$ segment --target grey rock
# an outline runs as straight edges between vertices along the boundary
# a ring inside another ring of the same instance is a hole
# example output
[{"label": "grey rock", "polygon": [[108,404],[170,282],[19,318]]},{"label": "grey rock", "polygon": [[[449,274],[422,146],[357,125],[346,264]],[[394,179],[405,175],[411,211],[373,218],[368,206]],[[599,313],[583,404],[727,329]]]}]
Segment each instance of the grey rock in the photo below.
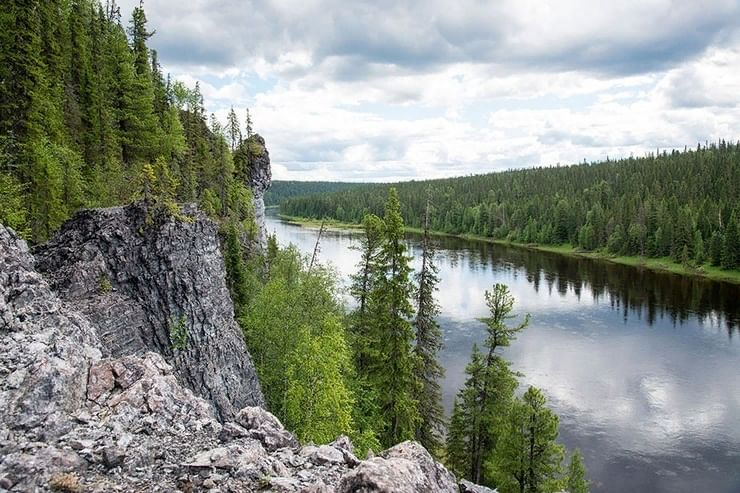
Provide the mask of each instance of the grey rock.
[{"label": "grey rock", "polygon": [[255,219],[258,229],[258,245],[261,250],[266,252],[267,240],[267,234],[265,218],[265,213],[264,194],[271,185],[271,170],[269,154],[266,148],[264,139],[259,134],[255,134],[252,139],[261,146],[262,150],[258,155],[251,157],[249,164],[248,176],[254,199]]},{"label": "grey rock", "polygon": [[319,465],[324,464],[340,464],[345,462],[344,455],[341,450],[330,445],[321,445],[311,454],[310,459],[314,463]]},{"label": "grey rock", "polygon": [[0,420],[0,437],[4,428],[23,432],[28,440],[48,440],[62,435],[76,423],[71,415],[85,403],[88,370],[92,363],[101,357],[100,344],[94,326],[86,319],[67,307],[51,290],[48,284],[33,268],[33,259],[25,243],[14,232],[0,225],[0,348],[0,407],[3,411]]},{"label": "grey rock", "polygon": [[407,441],[397,445],[383,452],[379,456],[362,462],[355,468],[343,476],[337,488],[337,493],[363,492],[394,493],[434,492],[444,492],[455,493],[459,492],[457,483],[453,475],[440,464],[436,462],[426,450],[416,442]]},{"label": "grey rock", "polygon": [[125,459],[126,454],[124,449],[116,446],[107,446],[102,451],[102,460],[104,465],[109,469],[122,465]]},{"label": "grey rock", "polygon": [[463,479],[459,483],[459,487],[460,493],[497,493],[497,489],[492,489],[487,487],[475,484],[467,480]]},{"label": "grey rock", "polygon": [[[96,326],[104,355],[114,358],[151,351],[161,354],[174,368],[178,380],[212,404],[220,419],[229,420],[241,407],[264,404],[256,373],[239,328],[234,320],[233,307],[225,280],[225,272],[216,225],[193,206],[183,206],[182,219],[155,214],[140,203],[124,207],[81,211],[65,224],[55,238],[36,250],[36,268],[50,280],[52,288],[66,301],[72,304]],[[90,398],[96,400],[109,391],[110,373],[107,368],[97,368]],[[117,385],[125,388],[140,378],[129,367],[111,366]],[[181,321],[187,334],[186,348],[174,349],[170,333]]]},{"label": "grey rock", "polygon": [[276,417],[267,411],[259,407],[247,407],[239,411],[234,421],[248,431],[249,436],[258,440],[262,443],[265,449],[272,452],[285,447],[297,447],[300,445],[294,435],[287,431]]},{"label": "grey rock", "polygon": [[258,441],[254,440],[249,440],[245,442],[224,447],[219,447],[199,453],[199,454],[183,465],[190,468],[213,468],[229,470],[235,470],[249,465],[267,457],[266,451]]}]

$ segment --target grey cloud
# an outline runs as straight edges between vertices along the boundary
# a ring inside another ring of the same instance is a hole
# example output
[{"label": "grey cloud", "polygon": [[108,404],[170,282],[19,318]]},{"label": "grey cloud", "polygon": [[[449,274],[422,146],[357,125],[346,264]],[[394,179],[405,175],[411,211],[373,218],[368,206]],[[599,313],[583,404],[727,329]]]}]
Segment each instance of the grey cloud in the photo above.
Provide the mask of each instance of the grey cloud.
[{"label": "grey cloud", "polygon": [[[717,0],[709,7],[693,2],[671,2],[667,8],[663,3],[648,13],[651,19],[615,18],[606,26],[591,26],[577,7],[570,10],[572,32],[554,36],[563,26],[553,25],[543,29],[531,20],[543,14],[537,11],[516,14],[515,4],[462,0],[453,4],[439,0],[371,1],[327,0],[290,6],[284,2],[224,0],[187,2],[188,8],[173,0],[151,1],[145,5],[152,25],[160,31],[153,41],[165,63],[179,65],[233,66],[258,56],[272,62],[290,50],[304,50],[313,54],[314,70],[328,60],[337,58],[348,63],[326,64],[327,75],[343,80],[379,76],[389,67],[399,67],[410,72],[429,72],[442,65],[459,62],[494,64],[537,70],[581,70],[605,75],[641,73],[662,70],[701,53],[710,45],[737,31],[740,24],[740,6],[734,1]],[[122,3],[128,10],[137,1],[127,0]]]}]

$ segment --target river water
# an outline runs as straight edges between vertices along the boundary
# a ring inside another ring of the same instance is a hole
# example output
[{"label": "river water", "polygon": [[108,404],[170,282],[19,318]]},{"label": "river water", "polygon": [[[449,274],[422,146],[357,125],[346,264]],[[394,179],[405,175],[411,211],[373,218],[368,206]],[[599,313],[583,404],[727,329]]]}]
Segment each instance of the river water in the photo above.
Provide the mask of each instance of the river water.
[{"label": "river water", "polygon": [[[531,324],[504,354],[522,374],[521,386],[534,385],[545,391],[551,408],[560,416],[560,441],[569,448],[581,448],[594,492],[740,492],[740,286],[661,273],[626,266],[448,237],[438,239],[440,324],[444,334],[444,348],[439,356],[447,374],[443,382],[444,404],[448,412],[455,394],[464,382],[464,370],[473,344],[484,340],[484,327],[475,319],[486,315],[484,291],[497,282],[506,283],[516,298],[515,314],[531,313]],[[358,252],[350,249],[356,233],[330,230],[322,237],[319,259],[336,267],[346,285],[359,259]],[[318,230],[289,224],[268,216],[268,229],[283,245],[291,243],[307,254],[312,253]],[[410,252],[416,259],[420,255],[418,235],[408,235]]]}]

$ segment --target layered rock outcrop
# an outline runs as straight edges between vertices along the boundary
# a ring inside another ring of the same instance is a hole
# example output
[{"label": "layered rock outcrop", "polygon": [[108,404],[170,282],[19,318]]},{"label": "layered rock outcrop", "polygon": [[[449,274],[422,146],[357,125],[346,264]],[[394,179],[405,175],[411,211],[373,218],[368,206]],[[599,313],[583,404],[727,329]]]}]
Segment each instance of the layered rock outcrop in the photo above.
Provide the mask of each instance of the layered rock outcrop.
[{"label": "layered rock outcrop", "polygon": [[35,267],[43,274],[60,298],[72,305],[96,326],[103,356],[114,358],[151,351],[161,354],[172,367],[179,381],[212,404],[219,418],[230,419],[243,407],[264,405],[257,376],[239,328],[234,319],[233,307],[226,283],[224,266],[215,224],[192,206],[185,206],[180,218],[157,215],[140,203],[123,207],[80,211],[66,223],[54,238],[35,252]]},{"label": "layered rock outcrop", "polygon": [[255,220],[258,231],[258,243],[260,248],[265,251],[267,244],[267,234],[265,218],[265,211],[264,194],[271,185],[271,170],[269,153],[265,145],[264,138],[256,133],[251,140],[259,145],[260,152],[251,156],[249,163],[248,175],[249,183],[254,198]]}]

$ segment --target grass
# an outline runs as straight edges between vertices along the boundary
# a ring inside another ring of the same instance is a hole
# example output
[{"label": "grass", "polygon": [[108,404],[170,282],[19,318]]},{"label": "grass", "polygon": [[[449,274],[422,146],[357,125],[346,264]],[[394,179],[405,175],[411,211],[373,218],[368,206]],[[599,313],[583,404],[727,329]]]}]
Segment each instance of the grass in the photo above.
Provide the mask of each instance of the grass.
[{"label": "grass", "polygon": [[[730,271],[706,264],[699,266],[687,266],[674,261],[669,257],[652,258],[636,256],[618,256],[598,251],[584,251],[569,244],[551,245],[527,244],[494,239],[477,235],[465,234],[459,235],[441,232],[433,231],[434,235],[460,238],[469,240],[480,241],[565,255],[575,257],[580,257],[637,267],[657,271],[668,272],[680,275],[702,277],[714,280],[730,282],[740,284],[740,271],[734,270]],[[281,213],[280,218],[290,223],[311,227],[320,227],[322,220],[283,215]],[[332,220],[325,220],[325,228],[339,230],[360,229],[362,225]],[[423,229],[414,227],[406,227],[405,231],[413,233],[422,233]]]}]

